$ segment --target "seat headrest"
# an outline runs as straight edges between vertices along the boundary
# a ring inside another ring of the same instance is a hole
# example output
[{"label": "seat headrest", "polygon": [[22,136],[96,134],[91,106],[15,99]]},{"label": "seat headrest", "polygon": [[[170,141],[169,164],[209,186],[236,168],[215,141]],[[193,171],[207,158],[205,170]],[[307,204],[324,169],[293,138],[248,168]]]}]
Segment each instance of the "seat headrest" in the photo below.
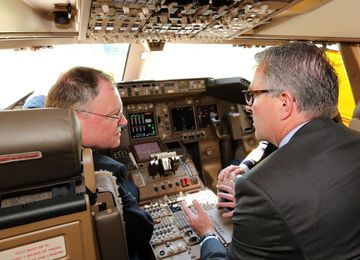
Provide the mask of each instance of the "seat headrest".
[{"label": "seat headrest", "polygon": [[0,194],[29,189],[36,187],[42,187],[65,182],[81,177],[82,170],[81,159],[81,125],[75,114],[71,110],[53,108],[43,109],[17,110],[0,111]]}]

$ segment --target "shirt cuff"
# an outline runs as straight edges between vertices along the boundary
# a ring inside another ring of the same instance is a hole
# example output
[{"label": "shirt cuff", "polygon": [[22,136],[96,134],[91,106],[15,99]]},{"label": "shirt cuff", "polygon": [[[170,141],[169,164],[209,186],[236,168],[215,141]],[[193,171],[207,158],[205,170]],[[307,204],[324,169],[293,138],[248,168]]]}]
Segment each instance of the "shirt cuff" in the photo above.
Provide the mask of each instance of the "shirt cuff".
[{"label": "shirt cuff", "polygon": [[243,163],[241,163],[240,162],[239,167],[243,169],[245,173],[246,172],[250,170],[250,169],[247,164]]},{"label": "shirt cuff", "polygon": [[200,244],[201,247],[205,241],[209,239],[215,239],[219,240],[217,236],[215,235],[208,235],[208,236],[204,238]]}]

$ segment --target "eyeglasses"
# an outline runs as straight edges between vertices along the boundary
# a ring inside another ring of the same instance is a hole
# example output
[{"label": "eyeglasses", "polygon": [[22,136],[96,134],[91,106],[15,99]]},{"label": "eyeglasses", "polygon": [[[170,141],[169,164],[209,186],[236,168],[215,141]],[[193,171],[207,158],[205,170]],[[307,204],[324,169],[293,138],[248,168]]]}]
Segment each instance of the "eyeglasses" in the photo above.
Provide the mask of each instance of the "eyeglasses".
[{"label": "eyeglasses", "polygon": [[114,119],[118,121],[122,119],[123,118],[125,118],[123,114],[120,112],[116,113],[116,115],[106,115],[97,113],[84,110],[76,110],[74,111],[79,112],[91,114],[107,118]]},{"label": "eyeglasses", "polygon": [[258,95],[265,93],[273,92],[277,90],[274,89],[265,89],[261,90],[243,90],[242,93],[244,93],[246,103],[248,106],[252,106],[254,101],[255,96]]}]

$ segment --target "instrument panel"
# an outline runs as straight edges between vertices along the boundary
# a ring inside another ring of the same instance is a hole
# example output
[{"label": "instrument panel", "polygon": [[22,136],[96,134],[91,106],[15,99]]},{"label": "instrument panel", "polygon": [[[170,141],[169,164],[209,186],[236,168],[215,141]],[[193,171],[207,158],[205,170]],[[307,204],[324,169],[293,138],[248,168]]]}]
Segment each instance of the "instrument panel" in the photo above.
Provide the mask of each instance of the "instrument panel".
[{"label": "instrument panel", "polygon": [[[171,104],[162,102],[154,104],[155,103],[142,103],[135,105],[129,105],[125,106],[127,113],[130,142],[134,142],[148,138],[157,138],[161,140],[168,140],[180,138],[182,141],[187,142],[212,137],[210,129],[211,129],[210,113],[218,114],[218,106],[214,103],[206,104],[205,98],[195,99],[187,98],[187,104],[181,101],[175,101]],[[196,103],[201,103],[204,101],[205,104],[201,104],[197,105]]]},{"label": "instrument panel", "polygon": [[[172,193],[202,188],[204,180],[200,172],[201,163],[198,158],[194,163],[192,157],[198,157],[199,151],[189,153],[189,146],[193,146],[192,149],[196,149],[197,144],[211,140],[218,140],[211,121],[211,116],[218,119],[225,116],[228,111],[237,111],[237,106],[230,102],[224,101],[220,102],[215,98],[206,96],[206,84],[212,81],[207,78],[188,79],[155,81],[142,81],[118,83],[117,86],[123,100],[124,112],[129,124],[122,131],[121,148],[112,151],[112,157],[122,161],[127,167],[131,178],[140,191],[140,200],[143,201]],[[216,145],[207,146],[207,154],[218,155],[220,151],[210,149],[217,149]],[[179,164],[174,166],[175,158],[163,153],[175,152],[179,159]]]},{"label": "instrument panel", "polygon": [[[242,136],[241,123],[233,124],[230,128],[222,121],[239,122],[235,120],[228,120],[229,115],[237,114],[239,106],[233,102],[217,98],[218,94],[207,95],[207,85],[214,86],[214,80],[210,78],[153,81],[118,82],[117,87],[123,100],[124,114],[128,121],[128,125],[122,131],[120,148],[111,151],[111,156],[125,164],[128,170],[129,177],[139,190],[141,207],[152,215],[155,222],[154,232],[151,241],[154,257],[158,259],[200,259],[200,239],[188,224],[179,204],[183,200],[191,207],[192,200],[197,199],[203,206],[213,221],[218,236],[225,247],[231,242],[232,227],[231,220],[226,221],[219,215],[223,212],[216,208],[217,197],[211,189],[207,188],[206,181],[216,177],[221,167],[221,153],[219,145],[222,137],[226,135],[224,147],[229,147],[231,141],[230,134],[222,134],[218,132],[237,132],[237,138]],[[247,87],[247,82],[243,83],[237,79],[233,87],[241,83],[240,92],[243,86]],[[204,178],[205,173],[210,176]]]},{"label": "instrument panel", "polygon": [[172,96],[175,94],[198,93],[205,92],[206,88],[206,84],[211,78],[196,78],[194,79],[183,79],[151,81],[122,82],[117,84],[117,87],[122,98],[134,97],[141,97],[161,95]]}]

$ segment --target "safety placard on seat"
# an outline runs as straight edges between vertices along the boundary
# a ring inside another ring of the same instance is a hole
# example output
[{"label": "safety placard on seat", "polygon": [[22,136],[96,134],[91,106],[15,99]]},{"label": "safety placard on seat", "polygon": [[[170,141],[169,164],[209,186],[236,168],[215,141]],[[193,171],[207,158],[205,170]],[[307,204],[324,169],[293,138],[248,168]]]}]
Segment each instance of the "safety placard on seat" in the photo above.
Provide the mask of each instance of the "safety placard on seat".
[{"label": "safety placard on seat", "polygon": [[56,237],[29,244],[10,249],[0,252],[0,259],[7,260],[37,260],[43,259],[50,260],[57,259],[66,256],[66,250],[64,236]]}]

